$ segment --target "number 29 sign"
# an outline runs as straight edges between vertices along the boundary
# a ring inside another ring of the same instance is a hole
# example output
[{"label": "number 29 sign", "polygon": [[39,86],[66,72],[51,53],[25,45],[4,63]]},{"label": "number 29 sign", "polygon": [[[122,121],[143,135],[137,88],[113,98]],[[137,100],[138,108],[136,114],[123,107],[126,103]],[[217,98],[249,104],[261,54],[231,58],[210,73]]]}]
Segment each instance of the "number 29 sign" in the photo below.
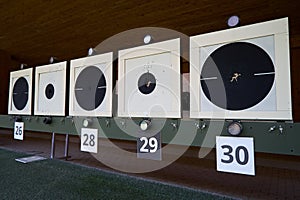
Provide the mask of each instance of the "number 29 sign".
[{"label": "number 29 sign", "polygon": [[254,150],[254,145],[253,138],[245,137],[230,137],[216,136],[216,151],[217,167],[217,171],[229,172],[250,175],[255,175],[255,171]]},{"label": "number 29 sign", "polygon": [[137,139],[137,156],[138,158],[154,160],[162,160],[161,141],[161,136],[160,132],[159,132],[154,135],[150,136],[144,133],[140,133],[139,137]]}]

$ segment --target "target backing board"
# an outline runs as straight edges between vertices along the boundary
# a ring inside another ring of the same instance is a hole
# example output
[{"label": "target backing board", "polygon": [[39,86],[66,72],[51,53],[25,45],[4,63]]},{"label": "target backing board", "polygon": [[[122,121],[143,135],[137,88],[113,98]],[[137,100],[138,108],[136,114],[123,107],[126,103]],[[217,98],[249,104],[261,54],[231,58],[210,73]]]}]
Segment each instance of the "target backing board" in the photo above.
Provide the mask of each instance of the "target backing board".
[{"label": "target backing board", "polygon": [[82,58],[71,61],[70,78],[70,95],[69,114],[72,116],[101,116],[112,117],[112,66],[113,52],[109,53]]},{"label": "target backing board", "polygon": [[65,116],[65,107],[66,85],[66,69],[67,61],[63,62],[46,65],[36,67],[35,80],[35,91],[34,114],[36,115],[59,116]]},{"label": "target backing board", "polygon": [[146,117],[169,118],[181,118],[181,111],[180,76],[180,38],[166,41],[119,51],[118,80],[118,117]]},{"label": "target backing board", "polygon": [[191,37],[190,41],[190,118],[241,119],[292,120],[292,110],[290,76],[289,47],[288,19],[286,18],[276,20],[230,29]]},{"label": "target backing board", "polygon": [[31,68],[27,69],[16,71],[10,73],[10,78],[9,97],[8,114],[29,115],[31,115],[32,95],[32,74],[33,70],[34,69]]}]

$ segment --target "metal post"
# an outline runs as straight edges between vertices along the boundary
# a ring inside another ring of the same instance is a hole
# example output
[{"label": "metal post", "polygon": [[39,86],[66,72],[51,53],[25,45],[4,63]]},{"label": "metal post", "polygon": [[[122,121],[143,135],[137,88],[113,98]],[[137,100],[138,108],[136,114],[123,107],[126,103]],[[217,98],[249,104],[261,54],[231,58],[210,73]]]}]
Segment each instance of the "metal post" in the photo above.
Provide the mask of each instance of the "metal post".
[{"label": "metal post", "polygon": [[65,143],[64,156],[67,161],[69,149],[69,134],[66,134],[65,137]]},{"label": "metal post", "polygon": [[53,159],[54,159],[55,153],[55,134],[53,131],[52,136],[51,147],[50,158]]}]

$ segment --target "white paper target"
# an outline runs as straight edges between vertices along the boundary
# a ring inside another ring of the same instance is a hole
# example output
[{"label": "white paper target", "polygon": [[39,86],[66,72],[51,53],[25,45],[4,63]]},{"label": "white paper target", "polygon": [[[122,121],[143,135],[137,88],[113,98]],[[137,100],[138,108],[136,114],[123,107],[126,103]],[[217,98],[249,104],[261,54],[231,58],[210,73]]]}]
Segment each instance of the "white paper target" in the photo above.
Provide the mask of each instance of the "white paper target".
[{"label": "white paper target", "polygon": [[289,60],[288,25],[287,18],[268,22],[211,33],[195,36],[190,38],[190,84],[191,88],[190,109],[190,114],[191,118],[217,118],[240,119],[273,119],[292,120]]},{"label": "white paper target", "polygon": [[66,62],[59,62],[61,63],[56,63],[37,67],[35,77],[35,99],[34,114],[37,115],[61,116],[65,116],[65,106],[66,84]]},{"label": "white paper target", "polygon": [[119,66],[118,70],[119,74],[118,83],[118,116],[123,117],[148,117],[171,118],[181,118],[181,105],[180,82],[180,47],[179,49],[180,40],[177,39],[167,41],[119,51]]},{"label": "white paper target", "polygon": [[30,69],[27,69],[16,71],[10,73],[10,78],[9,97],[8,114],[30,115],[31,115],[32,95],[32,68],[28,68]]},{"label": "white paper target", "polygon": [[113,52],[109,53],[82,58],[71,61],[70,78],[70,95],[69,114],[72,116],[101,116],[112,117],[112,66]]}]

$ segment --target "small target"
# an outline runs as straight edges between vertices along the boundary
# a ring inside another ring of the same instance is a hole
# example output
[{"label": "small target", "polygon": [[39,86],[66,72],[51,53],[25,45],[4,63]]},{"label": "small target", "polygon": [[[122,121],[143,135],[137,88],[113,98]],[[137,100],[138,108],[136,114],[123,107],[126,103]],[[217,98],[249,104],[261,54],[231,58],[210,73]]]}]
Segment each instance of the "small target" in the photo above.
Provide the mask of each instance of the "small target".
[{"label": "small target", "polygon": [[78,103],[81,108],[90,111],[95,109],[100,106],[100,105],[103,101],[106,93],[106,79],[103,72],[98,68],[94,66],[89,66],[82,70],[78,77],[77,78],[75,85],[75,96]]},{"label": "small target", "polygon": [[140,92],[147,95],[148,94],[152,93],[154,90],[156,86],[156,80],[154,75],[148,72],[143,74],[142,74],[139,79],[138,82],[138,87]]},{"label": "small target", "polygon": [[52,84],[48,84],[46,87],[45,92],[45,94],[48,99],[52,99],[52,98],[54,95],[55,90],[53,85]]},{"label": "small target", "polygon": [[14,85],[13,90],[13,101],[15,108],[19,110],[23,110],[24,109],[26,105],[28,100],[28,96],[29,86],[26,79],[23,77],[19,77],[21,78],[18,78]]}]

